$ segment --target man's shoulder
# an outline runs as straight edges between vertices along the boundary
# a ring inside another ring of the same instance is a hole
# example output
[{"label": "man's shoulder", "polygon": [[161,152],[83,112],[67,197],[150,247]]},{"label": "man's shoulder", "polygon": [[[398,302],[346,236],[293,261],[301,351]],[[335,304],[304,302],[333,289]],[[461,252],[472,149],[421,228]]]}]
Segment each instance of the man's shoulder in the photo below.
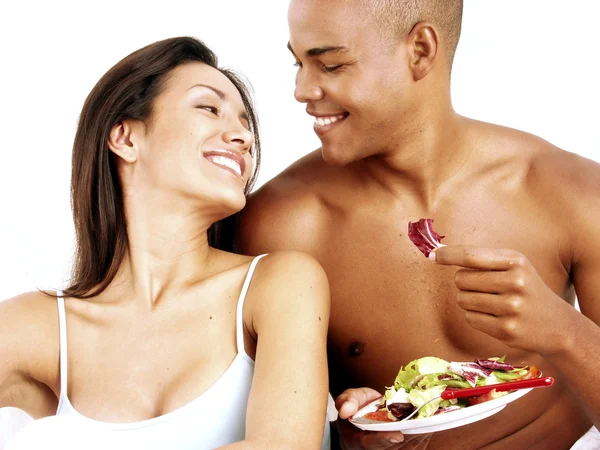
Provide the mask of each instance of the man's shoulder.
[{"label": "man's shoulder", "polygon": [[[295,208],[307,202],[313,202],[318,199],[323,200],[334,187],[347,185],[348,171],[343,167],[337,167],[329,165],[323,160],[320,149],[312,152],[299,159],[265,184],[249,197],[249,208],[256,202],[268,202],[274,207],[284,207],[292,202]],[[284,205],[276,203],[278,199],[285,199]]]},{"label": "man's shoulder", "polygon": [[597,224],[600,220],[600,164],[582,156],[560,148],[539,137],[521,132],[516,135],[516,147],[525,163],[525,178],[522,186],[529,195],[536,206],[546,211],[547,215],[567,239],[571,248],[575,248],[583,235],[597,236],[600,231]]},{"label": "man's shoulder", "polygon": [[[265,204],[271,208],[278,208],[285,207],[293,202],[295,207],[307,201],[313,200],[318,197],[319,191],[317,184],[323,177],[326,173],[328,168],[322,159],[319,151],[314,151],[301,158],[289,166],[276,176],[267,182],[252,194],[249,198],[247,208],[251,208],[257,203]],[[286,199],[279,204],[278,200]]]},{"label": "man's shoulder", "polygon": [[[505,159],[522,168],[526,185],[534,195],[550,196],[558,200],[564,198],[570,201],[570,196],[574,195],[579,196],[585,193],[597,197],[600,193],[600,164],[596,162],[572,152],[562,149],[538,136],[522,131],[496,125],[482,123],[481,130],[489,136],[489,140],[494,142],[500,153],[504,154]],[[519,171],[516,166],[514,170]]]},{"label": "man's shoulder", "polygon": [[528,190],[533,193],[534,198],[547,212],[553,224],[560,232],[558,239],[563,240],[563,245],[569,262],[567,267],[572,268],[578,266],[583,262],[592,267],[599,267],[597,258],[600,240],[600,181],[600,164],[577,154],[566,151],[549,144],[542,144],[541,148],[532,159],[528,176]]},{"label": "man's shoulder", "polygon": [[538,138],[536,150],[533,154],[530,162],[528,174],[528,182],[532,189],[541,196],[558,203],[558,206],[570,209],[586,208],[590,201],[597,205],[600,198],[600,164],[594,161],[577,154],[564,150]]},{"label": "man's shoulder", "polygon": [[326,208],[324,197],[326,183],[332,182],[332,169],[322,160],[319,149],[298,160],[250,195],[246,206],[241,214],[240,235],[242,253],[255,254],[280,250],[298,250],[307,251],[307,246],[310,247],[311,231],[318,227],[325,213]]}]

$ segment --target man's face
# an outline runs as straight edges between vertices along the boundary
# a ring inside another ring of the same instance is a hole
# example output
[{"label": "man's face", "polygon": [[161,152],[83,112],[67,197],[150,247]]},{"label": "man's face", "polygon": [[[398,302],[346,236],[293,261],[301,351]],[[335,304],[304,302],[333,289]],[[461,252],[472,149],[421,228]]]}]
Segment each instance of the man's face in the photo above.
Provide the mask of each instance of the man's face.
[{"label": "man's face", "polygon": [[413,83],[409,70],[406,45],[402,42],[389,42],[370,16],[366,18],[364,12],[355,5],[356,1],[328,0],[292,0],[288,12],[290,35],[289,45],[298,65],[295,94],[297,101],[307,104],[307,113],[315,117],[314,129],[322,143],[322,154],[325,161],[331,164],[342,165],[374,155],[387,153],[397,147],[402,135],[402,127],[411,111],[411,87]]}]

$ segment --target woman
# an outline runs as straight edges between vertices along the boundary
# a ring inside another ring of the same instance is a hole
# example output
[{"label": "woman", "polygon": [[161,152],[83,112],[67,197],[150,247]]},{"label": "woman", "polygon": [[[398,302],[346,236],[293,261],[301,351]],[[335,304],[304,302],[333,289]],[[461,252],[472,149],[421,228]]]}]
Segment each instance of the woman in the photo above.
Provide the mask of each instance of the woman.
[{"label": "woman", "polygon": [[0,303],[0,406],[17,406],[37,418],[56,414],[51,427],[32,424],[27,432],[48,443],[61,442],[60,425],[68,422],[68,430],[95,430],[94,439],[109,435],[136,448],[317,449],[321,446],[327,404],[326,337],[329,309],[329,288],[323,271],[315,260],[301,253],[283,252],[254,258],[233,253],[235,213],[242,209],[253,182],[253,159],[259,160],[257,123],[248,92],[236,75],[218,68],[216,56],[198,40],[185,37],[159,41],[129,55],[106,73],[94,88],[84,104],[74,143],[72,173],[72,202],[77,242],[73,279],[63,293],[28,293]]}]

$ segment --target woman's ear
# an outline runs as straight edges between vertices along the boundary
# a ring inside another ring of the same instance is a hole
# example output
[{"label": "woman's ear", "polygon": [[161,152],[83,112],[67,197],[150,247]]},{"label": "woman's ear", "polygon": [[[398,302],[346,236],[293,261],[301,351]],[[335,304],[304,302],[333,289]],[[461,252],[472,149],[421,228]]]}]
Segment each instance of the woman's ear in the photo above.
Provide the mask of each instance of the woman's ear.
[{"label": "woman's ear", "polygon": [[438,32],[432,24],[425,22],[420,22],[415,25],[409,34],[410,52],[410,65],[414,80],[418,81],[424,78],[434,68],[439,51],[439,39]]},{"label": "woman's ear", "polygon": [[137,145],[132,137],[132,125],[130,121],[125,120],[114,125],[109,134],[108,145],[111,151],[126,162],[129,163],[133,163],[137,161],[138,153],[138,147]]}]

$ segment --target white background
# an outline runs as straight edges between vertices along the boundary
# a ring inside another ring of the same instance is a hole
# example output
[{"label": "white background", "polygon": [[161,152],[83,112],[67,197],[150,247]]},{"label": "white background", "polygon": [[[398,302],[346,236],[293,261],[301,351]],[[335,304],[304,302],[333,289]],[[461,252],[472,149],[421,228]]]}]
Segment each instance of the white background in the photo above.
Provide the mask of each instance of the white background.
[{"label": "white background", "polygon": [[[104,72],[125,55],[158,39],[188,34],[204,40],[219,56],[222,64],[243,72],[255,87],[263,141],[263,164],[258,186],[300,157],[320,144],[312,130],[312,121],[293,97],[294,73],[293,60],[286,47],[288,39],[286,0],[232,0],[147,2],[139,0],[131,1],[74,2],[21,0],[3,3],[0,9],[0,155],[0,300],[32,289],[58,287],[65,280],[74,240],[69,203],[70,154],[77,118],[86,95]],[[594,0],[465,0],[463,33],[455,63],[453,86],[454,106],[460,114],[532,132],[569,151],[600,161],[600,66],[600,38],[597,31],[600,3]]]}]

